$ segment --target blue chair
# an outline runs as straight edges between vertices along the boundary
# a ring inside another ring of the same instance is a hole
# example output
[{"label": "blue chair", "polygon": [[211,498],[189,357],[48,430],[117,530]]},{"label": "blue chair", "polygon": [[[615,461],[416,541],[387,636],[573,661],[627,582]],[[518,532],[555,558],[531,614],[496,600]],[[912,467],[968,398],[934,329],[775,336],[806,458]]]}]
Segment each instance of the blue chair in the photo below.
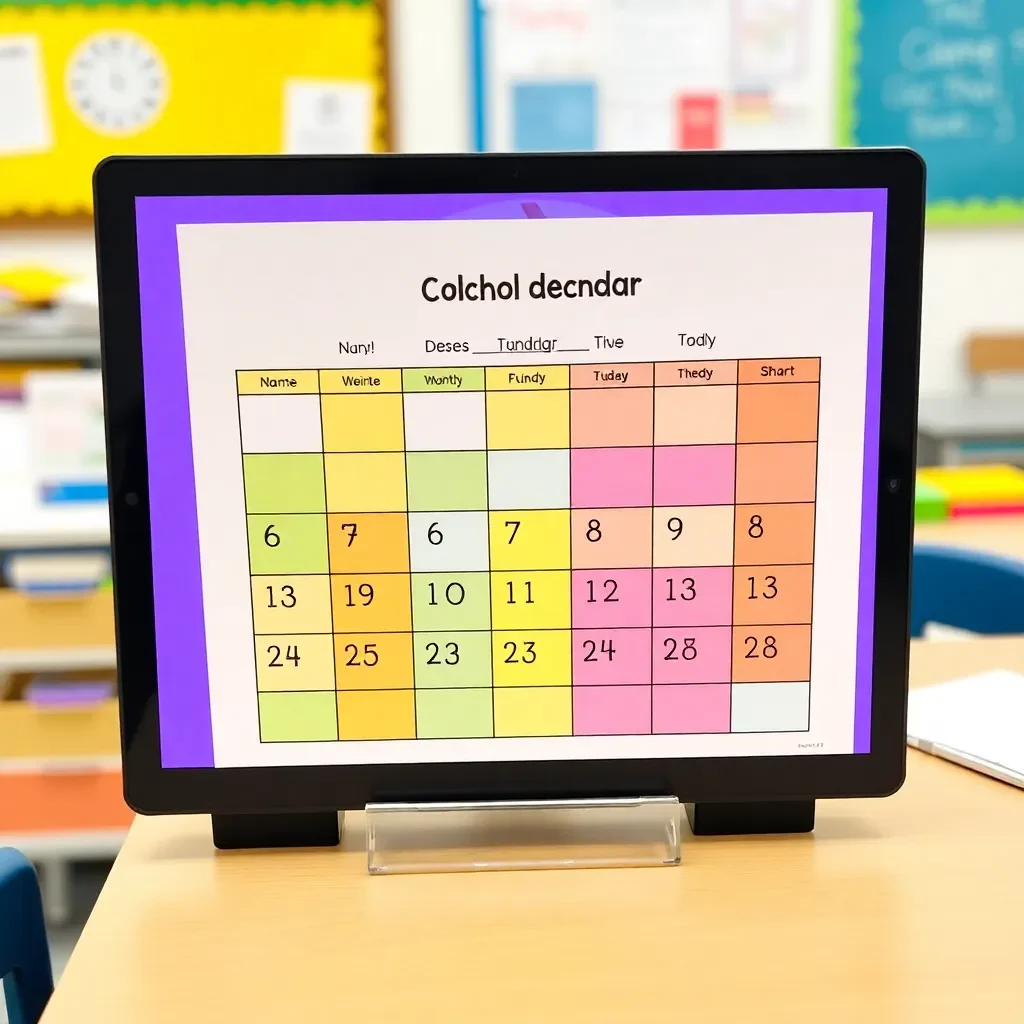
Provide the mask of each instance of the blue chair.
[{"label": "blue chair", "polygon": [[0,847],[0,970],[10,1024],[37,1024],[54,989],[39,886],[35,870],[29,861],[16,850]]},{"label": "blue chair", "polygon": [[930,622],[959,628],[982,634],[1001,634],[1024,633],[1024,562],[1007,557],[962,549],[927,545],[914,547],[910,631],[912,637],[921,637],[926,623]]}]

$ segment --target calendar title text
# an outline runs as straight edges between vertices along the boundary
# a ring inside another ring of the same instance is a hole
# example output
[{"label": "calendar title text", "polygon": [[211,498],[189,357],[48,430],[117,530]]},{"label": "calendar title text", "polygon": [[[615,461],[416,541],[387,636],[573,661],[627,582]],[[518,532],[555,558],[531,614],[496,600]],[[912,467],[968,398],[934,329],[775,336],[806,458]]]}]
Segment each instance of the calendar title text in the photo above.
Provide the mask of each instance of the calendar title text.
[{"label": "calendar title text", "polygon": [[491,281],[482,273],[471,278],[459,273],[455,280],[442,282],[435,276],[426,277],[421,284],[421,295],[430,303],[439,302],[517,301],[521,298],[542,299],[572,299],[626,297],[635,296],[643,278],[638,276],[615,276],[609,269],[601,275],[590,278],[560,278],[541,273],[527,283],[521,283],[520,273],[514,273],[511,279]]}]

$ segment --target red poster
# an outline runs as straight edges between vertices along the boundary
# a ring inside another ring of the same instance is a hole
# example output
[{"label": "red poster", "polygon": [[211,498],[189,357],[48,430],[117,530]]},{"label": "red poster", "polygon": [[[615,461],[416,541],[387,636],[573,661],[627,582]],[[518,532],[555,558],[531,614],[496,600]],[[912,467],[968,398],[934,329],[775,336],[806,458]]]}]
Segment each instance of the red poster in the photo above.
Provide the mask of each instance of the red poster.
[{"label": "red poster", "polygon": [[713,94],[682,94],[677,97],[677,147],[684,150],[705,149],[720,149],[720,98]]}]

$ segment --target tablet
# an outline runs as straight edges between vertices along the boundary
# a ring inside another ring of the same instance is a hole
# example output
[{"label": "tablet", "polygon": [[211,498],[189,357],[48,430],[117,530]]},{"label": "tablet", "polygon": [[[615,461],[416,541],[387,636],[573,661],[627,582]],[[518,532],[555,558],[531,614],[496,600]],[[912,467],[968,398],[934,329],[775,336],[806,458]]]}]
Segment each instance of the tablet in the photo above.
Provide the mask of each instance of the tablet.
[{"label": "tablet", "polygon": [[345,809],[383,800],[673,794],[690,801],[754,801],[891,793],[904,777],[907,631],[921,281],[923,164],[907,150],[814,153],[271,158],[112,159],[98,168],[95,186],[126,799],[141,812]]}]

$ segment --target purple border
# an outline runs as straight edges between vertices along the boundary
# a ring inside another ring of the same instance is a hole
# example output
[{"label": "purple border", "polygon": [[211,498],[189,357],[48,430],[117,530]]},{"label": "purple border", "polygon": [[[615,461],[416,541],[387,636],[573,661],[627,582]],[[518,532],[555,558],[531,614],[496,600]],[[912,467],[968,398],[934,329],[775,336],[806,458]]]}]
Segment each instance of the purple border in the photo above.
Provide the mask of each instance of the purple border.
[{"label": "purple border", "polygon": [[870,751],[876,519],[886,214],[886,189],[813,189],[760,191],[533,193],[529,194],[141,197],[136,200],[140,300],[148,454],[161,759],[164,768],[213,767],[214,759],[196,504],[176,228],[178,224],[461,219],[529,219],[524,203],[542,204],[545,217],[662,216],[868,212],[873,214],[870,280],[864,474],[854,733],[854,752]]}]

